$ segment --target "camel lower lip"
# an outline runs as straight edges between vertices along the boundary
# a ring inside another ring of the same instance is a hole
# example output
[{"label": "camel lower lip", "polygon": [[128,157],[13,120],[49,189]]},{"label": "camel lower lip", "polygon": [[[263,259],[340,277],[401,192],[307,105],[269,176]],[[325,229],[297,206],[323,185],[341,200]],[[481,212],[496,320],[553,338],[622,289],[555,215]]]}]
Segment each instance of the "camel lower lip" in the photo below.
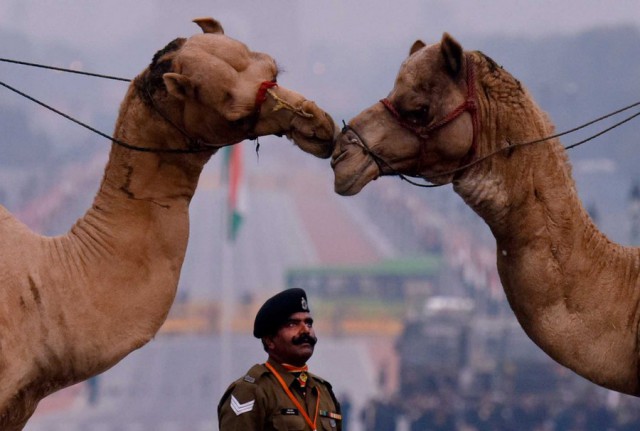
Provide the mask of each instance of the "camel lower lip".
[{"label": "camel lower lip", "polygon": [[356,177],[352,177],[349,182],[341,184],[340,185],[336,184],[334,188],[336,193],[343,196],[350,196],[358,193],[357,192],[353,190],[355,185],[356,185],[357,179]]},{"label": "camel lower lip", "polygon": [[321,148],[326,147],[320,152],[314,152],[313,154],[320,158],[325,159],[331,157],[335,143],[331,140],[323,139],[315,135],[307,136],[301,132],[296,130],[294,130],[286,135],[295,142],[299,146],[306,144],[311,146]]}]

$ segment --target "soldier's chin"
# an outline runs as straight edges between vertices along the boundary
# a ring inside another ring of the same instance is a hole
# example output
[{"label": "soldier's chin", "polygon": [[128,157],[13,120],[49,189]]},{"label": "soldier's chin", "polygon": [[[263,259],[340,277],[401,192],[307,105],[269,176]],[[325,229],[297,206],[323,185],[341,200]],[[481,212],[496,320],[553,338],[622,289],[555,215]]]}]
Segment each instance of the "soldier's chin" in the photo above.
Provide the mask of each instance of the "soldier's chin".
[{"label": "soldier's chin", "polygon": [[299,346],[304,350],[308,350],[312,352],[314,351],[314,345],[310,343],[303,343]]},{"label": "soldier's chin", "polygon": [[304,343],[299,346],[300,354],[300,356],[305,357],[306,357],[305,362],[313,355],[314,350],[314,346],[309,343]]}]

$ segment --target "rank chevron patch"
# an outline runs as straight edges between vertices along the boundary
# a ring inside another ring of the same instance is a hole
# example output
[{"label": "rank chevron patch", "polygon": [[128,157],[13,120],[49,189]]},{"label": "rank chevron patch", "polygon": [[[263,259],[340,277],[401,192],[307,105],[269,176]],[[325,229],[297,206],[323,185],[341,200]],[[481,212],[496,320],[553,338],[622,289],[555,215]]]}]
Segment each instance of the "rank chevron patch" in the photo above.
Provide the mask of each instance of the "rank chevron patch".
[{"label": "rank chevron patch", "polygon": [[244,413],[248,412],[252,410],[254,406],[255,400],[252,400],[245,403],[240,403],[232,394],[230,405],[232,409],[237,416]]}]

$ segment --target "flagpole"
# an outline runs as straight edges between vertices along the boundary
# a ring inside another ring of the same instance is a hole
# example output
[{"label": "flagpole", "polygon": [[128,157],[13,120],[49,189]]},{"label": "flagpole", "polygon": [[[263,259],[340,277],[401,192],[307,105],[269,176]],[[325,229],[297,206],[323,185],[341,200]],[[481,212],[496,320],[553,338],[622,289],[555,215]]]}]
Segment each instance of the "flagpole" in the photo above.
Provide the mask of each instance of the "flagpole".
[{"label": "flagpole", "polygon": [[234,268],[233,249],[229,234],[231,227],[231,203],[230,172],[231,168],[230,164],[232,147],[228,147],[224,150],[229,152],[225,158],[226,164],[222,170],[223,200],[221,222],[221,229],[222,243],[220,265],[221,263],[221,282],[222,286],[221,303],[221,340],[220,373],[223,384],[226,387],[232,380],[231,370],[232,358],[232,352],[231,339],[233,312],[233,298]]},{"label": "flagpole", "polygon": [[[234,304],[233,293],[233,280],[234,276],[233,272],[233,251],[229,240],[226,236],[226,228],[223,232],[225,234],[222,247],[222,256],[221,260],[222,268],[222,301],[221,305],[222,309],[221,330],[221,354],[220,369],[222,380],[224,385],[228,384],[232,381],[231,370],[232,358],[231,345]],[[228,221],[224,221],[225,225],[228,225]],[[225,219],[228,219],[225,213]]]}]

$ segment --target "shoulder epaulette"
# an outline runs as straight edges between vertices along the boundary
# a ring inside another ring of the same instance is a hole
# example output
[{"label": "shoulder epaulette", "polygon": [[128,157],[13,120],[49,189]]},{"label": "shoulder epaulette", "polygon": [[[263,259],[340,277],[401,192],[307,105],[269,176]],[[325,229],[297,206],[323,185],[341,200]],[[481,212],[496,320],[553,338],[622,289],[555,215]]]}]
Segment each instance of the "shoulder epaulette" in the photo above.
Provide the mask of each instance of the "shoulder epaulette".
[{"label": "shoulder epaulette", "polygon": [[241,378],[241,380],[250,383],[255,383],[265,374],[269,372],[265,366],[261,364],[256,364],[247,372],[245,376]]},{"label": "shoulder epaulette", "polygon": [[231,383],[223,395],[219,403],[218,408],[218,412],[226,400],[238,385],[241,385],[245,383],[251,384],[255,384],[260,378],[264,374],[269,371],[262,365],[256,364],[242,377]]}]

